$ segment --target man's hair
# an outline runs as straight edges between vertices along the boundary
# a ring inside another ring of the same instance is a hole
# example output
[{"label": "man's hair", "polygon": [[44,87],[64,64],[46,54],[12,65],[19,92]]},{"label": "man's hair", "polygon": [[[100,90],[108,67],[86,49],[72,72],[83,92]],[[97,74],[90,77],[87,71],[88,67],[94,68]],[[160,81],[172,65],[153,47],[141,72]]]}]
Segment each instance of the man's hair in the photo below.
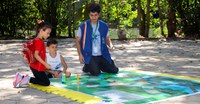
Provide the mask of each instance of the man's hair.
[{"label": "man's hair", "polygon": [[48,47],[53,44],[57,44],[58,43],[56,39],[52,38],[48,39],[47,43],[47,47]]},{"label": "man's hair", "polygon": [[95,12],[100,13],[101,11],[101,6],[98,4],[93,3],[89,4],[87,9],[88,11],[88,13],[93,12],[94,13]]}]

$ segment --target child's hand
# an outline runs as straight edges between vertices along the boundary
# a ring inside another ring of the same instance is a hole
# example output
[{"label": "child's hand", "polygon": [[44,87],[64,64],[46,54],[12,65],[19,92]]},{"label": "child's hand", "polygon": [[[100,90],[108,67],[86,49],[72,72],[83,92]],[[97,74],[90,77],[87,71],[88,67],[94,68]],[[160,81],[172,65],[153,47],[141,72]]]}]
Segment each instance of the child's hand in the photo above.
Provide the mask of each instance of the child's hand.
[{"label": "child's hand", "polygon": [[72,75],[71,74],[70,72],[65,72],[66,77],[68,78]]},{"label": "child's hand", "polygon": [[51,69],[51,65],[47,63],[46,62],[45,66],[47,69]]},{"label": "child's hand", "polygon": [[66,69],[63,69],[63,73],[66,73],[67,72]]},{"label": "child's hand", "polygon": [[56,78],[60,78],[59,75],[60,74],[56,71],[54,71],[54,77]]}]

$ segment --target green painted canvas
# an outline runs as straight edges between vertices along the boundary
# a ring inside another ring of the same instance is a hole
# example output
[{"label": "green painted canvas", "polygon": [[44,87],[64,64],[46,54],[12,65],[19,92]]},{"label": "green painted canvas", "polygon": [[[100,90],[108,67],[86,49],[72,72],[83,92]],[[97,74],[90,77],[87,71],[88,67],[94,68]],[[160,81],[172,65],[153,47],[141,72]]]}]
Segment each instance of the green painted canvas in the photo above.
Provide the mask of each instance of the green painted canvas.
[{"label": "green painted canvas", "polygon": [[117,74],[110,74],[104,73],[98,76],[90,76],[85,74],[81,75],[80,74],[78,79],[76,75],[72,75],[69,79],[68,77],[66,83],[62,83],[60,79],[51,79],[51,85],[80,92],[94,96],[97,96],[103,99],[103,102],[111,103],[128,104],[138,104],[149,103],[149,102],[161,100],[178,96],[190,94],[193,94],[197,92],[200,92],[200,82],[196,81],[187,80],[168,77],[150,75],[142,73],[134,72],[121,71]]}]

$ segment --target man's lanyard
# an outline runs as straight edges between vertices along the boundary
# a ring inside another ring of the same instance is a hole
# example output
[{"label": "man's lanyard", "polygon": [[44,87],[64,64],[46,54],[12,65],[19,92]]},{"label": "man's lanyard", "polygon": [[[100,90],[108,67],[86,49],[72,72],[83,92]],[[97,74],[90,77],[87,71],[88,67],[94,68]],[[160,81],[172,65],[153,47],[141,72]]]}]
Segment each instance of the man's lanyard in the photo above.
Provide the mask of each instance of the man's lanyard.
[{"label": "man's lanyard", "polygon": [[[95,30],[92,34],[92,35],[93,40],[98,27],[98,22],[97,22]],[[92,24],[91,25],[92,27]]]}]

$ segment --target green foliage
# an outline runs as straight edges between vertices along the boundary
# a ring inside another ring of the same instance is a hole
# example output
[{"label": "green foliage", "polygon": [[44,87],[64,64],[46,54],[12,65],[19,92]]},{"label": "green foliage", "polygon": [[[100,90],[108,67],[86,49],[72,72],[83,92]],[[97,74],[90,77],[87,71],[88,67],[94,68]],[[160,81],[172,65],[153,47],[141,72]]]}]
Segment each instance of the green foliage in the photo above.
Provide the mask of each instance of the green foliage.
[{"label": "green foliage", "polygon": [[[0,28],[2,29],[0,34],[4,36],[15,37],[15,38],[20,37],[25,34],[25,33],[30,34],[29,30],[31,30],[35,27],[32,25],[36,25],[33,23],[35,23],[34,18],[38,16],[37,11],[37,9],[33,6],[33,1],[27,0],[10,0],[12,1],[4,0],[6,1],[2,1],[0,7],[1,5],[0,12]],[[21,31],[18,31],[19,30]]]},{"label": "green foliage", "polygon": [[113,23],[114,24],[110,24],[117,27],[115,28],[119,28],[132,27],[133,25],[133,19],[138,17],[137,16],[136,11],[131,10],[134,8],[131,4],[133,3],[126,0],[117,0],[114,2],[111,1],[113,0],[104,0],[102,6],[104,7],[102,8],[103,14],[103,20],[109,21]]},{"label": "green foliage", "polygon": [[[3,0],[0,4],[0,36],[19,37],[24,37],[27,35],[34,35],[33,31],[35,27],[38,20],[43,19],[48,22],[52,23],[54,20],[57,36],[69,36],[69,29],[76,30],[78,29],[78,25],[84,20],[88,19],[88,14],[86,10],[86,6],[94,0],[33,0]],[[111,28],[120,29],[125,29],[128,38],[132,38],[139,37],[137,28],[139,23],[137,17],[138,16],[137,11],[138,3],[137,5],[138,0],[96,0],[96,2],[101,4],[102,8],[102,14],[101,19],[107,22]],[[183,29],[186,36],[196,34],[200,34],[200,29],[199,31],[200,24],[199,20],[200,20],[200,0],[173,0],[169,5],[168,0],[160,0],[160,5],[163,18],[164,30],[166,34],[168,30],[167,30],[166,26],[168,19],[168,15],[169,7],[173,7],[176,11],[177,28]],[[157,4],[157,0],[152,0],[151,4],[150,17],[150,37],[160,37],[160,18],[153,18],[153,13],[158,10]],[[141,6],[145,13],[146,12],[147,0],[141,0]],[[56,13],[52,14],[53,12],[52,6],[53,4],[56,10]],[[115,30],[110,32],[116,34]],[[55,15],[55,19],[51,17]]]}]

